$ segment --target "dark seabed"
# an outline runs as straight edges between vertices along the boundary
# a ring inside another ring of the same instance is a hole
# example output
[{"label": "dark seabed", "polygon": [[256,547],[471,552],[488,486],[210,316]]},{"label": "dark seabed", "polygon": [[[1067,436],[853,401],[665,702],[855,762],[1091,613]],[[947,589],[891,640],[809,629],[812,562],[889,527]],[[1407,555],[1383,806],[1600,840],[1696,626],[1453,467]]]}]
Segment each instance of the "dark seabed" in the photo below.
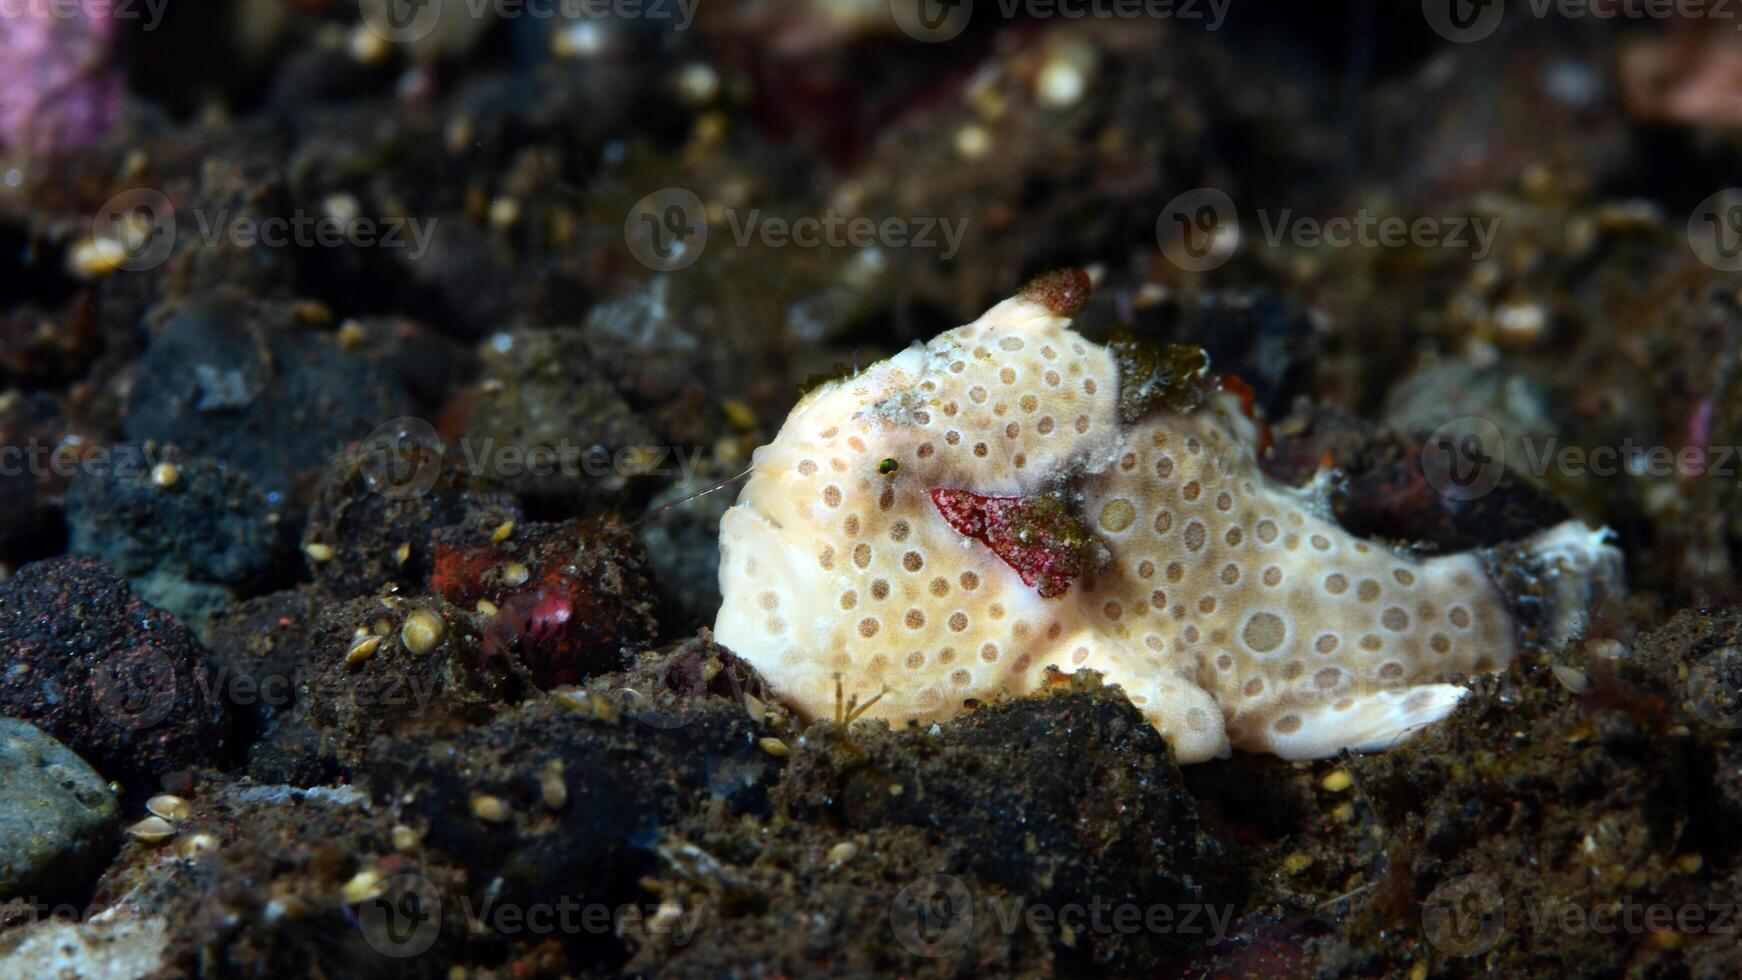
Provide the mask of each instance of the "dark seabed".
[{"label": "dark seabed", "polygon": [[[1229,0],[0,0],[0,978],[1103,977],[1738,977],[1742,959],[1742,11],[1679,0],[1266,2]],[[1382,730],[1368,753],[1344,716],[1285,687],[1392,699],[1438,684],[1445,720]],[[1457,603],[1437,591],[1393,608],[1325,553],[1396,561],[1394,590],[1463,554]],[[1014,371],[1021,333],[1074,314],[1064,379]],[[1233,468],[1184,485],[1173,459],[1200,425],[1224,425]],[[882,387],[922,344],[1017,295],[974,334],[933,349],[928,385]],[[1300,761],[1249,750],[1303,729],[1330,746]],[[1359,601],[1372,633],[1312,636]],[[1120,472],[1162,497],[1093,502]],[[1554,528],[1585,528],[1589,553],[1546,548]],[[1256,595],[1297,590],[1282,619]],[[825,407],[779,434],[799,399]]]}]

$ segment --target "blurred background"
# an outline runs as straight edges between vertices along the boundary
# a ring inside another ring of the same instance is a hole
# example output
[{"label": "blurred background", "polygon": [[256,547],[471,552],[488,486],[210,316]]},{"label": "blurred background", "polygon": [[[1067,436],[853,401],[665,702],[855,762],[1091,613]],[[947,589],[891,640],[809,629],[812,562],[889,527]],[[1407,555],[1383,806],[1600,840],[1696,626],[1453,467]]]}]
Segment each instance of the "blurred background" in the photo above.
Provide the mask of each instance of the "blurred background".
[{"label": "blurred background", "polygon": [[[336,446],[399,414],[428,419],[446,435],[479,432],[478,379],[529,366],[492,362],[487,337],[549,327],[574,363],[550,391],[574,440],[694,446],[704,475],[728,476],[779,423],[803,378],[872,360],[976,315],[1035,272],[1069,264],[1091,268],[1100,288],[1086,324],[1202,343],[1281,421],[1301,401],[1426,433],[1463,414],[1507,415],[1500,428],[1575,444],[1710,445],[1737,431],[1734,311],[1722,239],[1742,227],[1727,198],[1742,110],[1742,43],[1722,13],[1634,4],[1348,3],[1320,10],[1289,3],[809,0],[259,0],[199,5],[157,0],[12,0],[0,36],[0,248],[0,430],[11,444],[153,440],[274,458],[229,461],[265,489],[286,494]],[[373,337],[341,372],[311,378],[347,404],[315,409],[285,445],[234,447],[249,425],[231,417],[215,431],[159,399],[182,359],[147,355],[177,342],[174,314],[223,300],[251,321],[297,321],[298,344]],[[1663,549],[1633,556],[1666,594],[1730,588],[1736,529],[1714,498],[1735,480],[1585,479],[1553,469],[1528,478]],[[15,564],[66,545],[54,474],[0,481],[0,558]],[[544,492],[553,512],[582,510],[601,488],[594,482]],[[1222,230],[1201,260],[1178,249],[1209,220]],[[658,480],[605,488],[643,504]]]},{"label": "blurred background", "polygon": [[[622,651],[693,638],[717,610],[717,522],[735,491],[692,495],[741,474],[805,388],[970,320],[1041,271],[1078,266],[1096,285],[1079,329],[1197,345],[1249,387],[1275,442],[1264,465],[1295,483],[1327,464],[1341,471],[1337,516],[1355,532],[1435,553],[1510,542],[1571,515],[1618,531],[1634,598],[1593,628],[1576,670],[1484,691],[1497,706],[1596,690],[1608,719],[1543,722],[1541,745],[1601,747],[1506,769],[1492,744],[1447,743],[1492,763],[1472,784],[1425,756],[1364,773],[1407,836],[1369,839],[1300,774],[1277,811],[1239,786],[1255,761],[1190,775],[1205,804],[1252,820],[1223,835],[1261,855],[1235,875],[1253,886],[1239,956],[1118,960],[1212,971],[1326,968],[1393,976],[1431,961],[1393,931],[1476,845],[1534,832],[1654,863],[1604,865],[1605,883],[1687,895],[1735,882],[1722,841],[1742,820],[1729,742],[1670,749],[1692,662],[1736,647],[1742,456],[1742,16],[1723,3],[1137,0],[0,0],[0,578],[68,553],[98,559],[242,674],[282,656],[258,640],[279,628],[357,653],[350,627],[383,590],[438,594],[479,614],[466,648],[490,676],[443,724],[523,683],[548,688],[623,667]],[[268,783],[360,779],[375,719],[312,717],[306,692],[294,711],[250,706],[223,751],[115,758],[146,785],[193,765],[240,765]],[[1720,950],[1648,936],[1594,950],[1577,934],[1501,948],[1507,970],[1663,967],[1665,975],[1732,976]],[[544,964],[551,976],[671,963],[604,938]],[[1585,666],[1669,622],[1650,684]],[[1325,902],[1358,887],[1389,898],[1325,948]],[[62,600],[58,580],[19,578],[0,608],[23,621]],[[725,675],[690,658],[658,675],[668,691],[695,693]],[[1704,675],[1730,703],[1742,695],[1742,652]],[[478,579],[518,526],[526,543],[505,581]],[[998,961],[1011,973],[1070,959],[1052,946]],[[1635,766],[1611,808],[1600,776],[1621,755]],[[691,884],[714,873],[695,855],[658,865]],[[1300,843],[1335,822],[1340,858]],[[531,674],[514,676],[492,656],[519,644]],[[1541,864],[1495,844],[1493,868]],[[630,883],[652,863],[607,864]],[[1547,773],[1587,773],[1574,793]],[[1434,772],[1441,795],[1408,789]],[[1649,779],[1662,752],[1684,761]]]}]

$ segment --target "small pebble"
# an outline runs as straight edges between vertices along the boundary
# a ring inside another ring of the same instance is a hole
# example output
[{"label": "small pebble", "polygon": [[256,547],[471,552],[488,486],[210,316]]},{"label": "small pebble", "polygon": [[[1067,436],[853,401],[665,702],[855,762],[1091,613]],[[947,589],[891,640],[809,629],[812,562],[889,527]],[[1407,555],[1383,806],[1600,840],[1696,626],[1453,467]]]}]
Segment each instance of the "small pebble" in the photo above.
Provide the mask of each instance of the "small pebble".
[{"label": "small pebble", "polygon": [[421,843],[421,835],[413,828],[404,824],[396,824],[391,830],[391,840],[395,849],[402,852],[407,852],[415,849]]},{"label": "small pebble", "polygon": [[328,195],[322,202],[322,208],[326,216],[339,225],[348,226],[357,220],[361,213],[361,204],[353,194],[342,192]]},{"label": "small pebble", "polygon": [[512,587],[523,585],[530,577],[530,572],[525,564],[511,563],[503,567],[502,576],[504,583]]},{"label": "small pebble", "polygon": [[1494,323],[1498,337],[1501,341],[1515,347],[1524,347],[1535,343],[1543,337],[1547,329],[1549,321],[1548,313],[1541,305],[1533,303],[1515,303],[1502,306],[1495,312]]},{"label": "small pebble", "polygon": [[593,57],[603,52],[609,46],[609,38],[604,27],[599,23],[592,20],[576,20],[552,35],[551,50],[556,57],[567,59],[584,59]]},{"label": "small pebble", "polygon": [[311,325],[322,326],[332,322],[333,314],[330,307],[321,302],[313,300],[301,300],[293,303],[289,310],[290,315],[294,320]]},{"label": "small pebble", "polygon": [[178,822],[187,820],[191,815],[191,807],[185,799],[171,794],[159,794],[146,801],[146,807],[149,812],[167,821]]},{"label": "small pebble", "polygon": [[158,816],[150,816],[128,827],[126,832],[133,838],[145,844],[153,845],[162,843],[175,835],[175,828],[169,822]]},{"label": "small pebble", "polygon": [[692,105],[703,105],[713,100],[718,94],[720,87],[720,79],[717,71],[710,65],[699,61],[685,66],[678,75],[678,88],[686,102]]},{"label": "small pebble", "polygon": [[460,114],[450,120],[444,130],[444,139],[449,151],[459,153],[468,149],[475,139],[476,127],[472,117]]},{"label": "small pebble", "polygon": [[1584,694],[1590,689],[1590,679],[1583,671],[1573,667],[1564,665],[1555,665],[1550,669],[1557,681],[1570,692],[1576,694]]},{"label": "small pebble", "polygon": [[400,632],[401,640],[406,649],[413,654],[421,656],[429,653],[441,642],[445,634],[445,622],[441,616],[426,608],[419,608],[408,614]]},{"label": "small pebble", "polygon": [[349,52],[354,60],[363,65],[370,66],[378,65],[385,60],[391,50],[391,43],[365,24],[358,24],[352,31],[349,40]]},{"label": "small pebble", "polygon": [[470,809],[473,815],[479,819],[493,823],[500,823],[505,822],[510,818],[511,812],[509,805],[498,797],[483,794],[473,795],[470,801]]},{"label": "small pebble", "polygon": [[268,902],[263,911],[263,918],[269,924],[281,919],[298,920],[308,917],[314,910],[309,902],[297,895],[281,895]]},{"label": "small pebble", "polygon": [[339,328],[336,335],[337,342],[342,350],[351,351],[361,346],[367,339],[367,331],[357,320],[346,320]]},{"label": "small pebble", "polygon": [[671,898],[663,900],[648,921],[648,928],[650,933],[656,935],[665,934],[671,932],[683,918],[683,910],[681,904]]},{"label": "small pebble", "polygon": [[347,667],[356,667],[370,659],[378,649],[382,641],[381,636],[365,635],[356,640],[352,646],[347,652],[344,662]]},{"label": "small pebble", "polygon": [[322,563],[332,560],[335,556],[335,552],[332,546],[316,542],[310,542],[304,546],[304,553],[311,560],[318,563]]},{"label": "small pebble", "polygon": [[722,409],[725,420],[729,426],[742,432],[752,431],[756,425],[756,415],[745,401],[729,397],[722,402]]},{"label": "small pebble", "polygon": [[120,241],[108,238],[86,238],[71,247],[68,257],[68,270],[77,277],[88,280],[107,276],[121,268],[121,263],[127,260],[127,252]]},{"label": "small pebble", "polygon": [[193,859],[208,853],[216,851],[221,844],[215,836],[205,833],[195,833],[183,839],[176,844],[175,849],[177,855],[185,859]]},{"label": "small pebble", "polygon": [[1068,109],[1081,101],[1087,89],[1089,71],[1092,66],[1093,53],[1074,45],[1068,45],[1048,58],[1036,81],[1036,99],[1043,108],[1055,110]]},{"label": "small pebble", "polygon": [[359,904],[378,896],[383,892],[381,872],[374,868],[368,868],[356,874],[342,886],[340,893],[342,901],[346,904]]},{"label": "small pebble", "polygon": [[1345,770],[1340,769],[1331,772],[1324,777],[1321,784],[1324,790],[1335,793],[1345,791],[1353,785],[1353,777]]},{"label": "small pebble", "polygon": [[0,898],[84,888],[95,881],[109,858],[119,825],[120,810],[109,784],[76,753],[41,730],[21,720],[0,717]]},{"label": "small pebble", "polygon": [[563,763],[559,760],[554,760],[543,769],[540,775],[541,791],[544,802],[551,810],[561,810],[568,802],[568,793],[563,774]]},{"label": "small pebble", "polygon": [[992,144],[991,137],[984,127],[972,123],[957,130],[954,140],[954,146],[958,155],[965,160],[975,161],[985,158],[990,151]]},{"label": "small pebble", "polygon": [[499,197],[491,201],[487,214],[490,225],[497,230],[505,230],[511,228],[518,223],[521,211],[519,202],[513,198],[507,197]]}]

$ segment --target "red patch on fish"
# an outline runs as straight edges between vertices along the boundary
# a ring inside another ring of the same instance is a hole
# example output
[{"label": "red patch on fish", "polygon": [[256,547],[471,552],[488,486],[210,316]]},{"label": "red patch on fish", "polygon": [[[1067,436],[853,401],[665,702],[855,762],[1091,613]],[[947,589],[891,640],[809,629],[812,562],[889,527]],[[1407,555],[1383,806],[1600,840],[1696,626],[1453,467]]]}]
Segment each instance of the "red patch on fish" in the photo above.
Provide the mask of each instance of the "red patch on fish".
[{"label": "red patch on fish", "polygon": [[1229,374],[1217,375],[1216,382],[1222,390],[1234,394],[1240,401],[1242,413],[1258,427],[1259,435],[1259,443],[1257,450],[1261,457],[1274,443],[1272,429],[1259,417],[1256,406],[1256,393],[1253,388],[1237,376]]},{"label": "red patch on fish", "polygon": [[1085,570],[1085,537],[1066,525],[1061,505],[1050,498],[1003,497],[983,495],[960,489],[935,488],[930,491],[932,501],[947,523],[957,532],[984,544],[1045,599],[1064,595],[1076,578]]}]

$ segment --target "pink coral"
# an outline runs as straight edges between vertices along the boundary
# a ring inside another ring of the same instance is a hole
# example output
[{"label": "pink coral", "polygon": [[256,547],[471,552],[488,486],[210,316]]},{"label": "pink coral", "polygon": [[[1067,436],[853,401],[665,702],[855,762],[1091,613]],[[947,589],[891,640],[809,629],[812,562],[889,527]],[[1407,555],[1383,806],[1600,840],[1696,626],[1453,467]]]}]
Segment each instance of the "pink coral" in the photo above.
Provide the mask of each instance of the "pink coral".
[{"label": "pink coral", "polygon": [[10,0],[0,18],[0,147],[32,154],[44,154],[63,149],[87,145],[101,139],[115,119],[125,81],[113,58],[115,22],[104,4],[67,5],[49,0]]}]

